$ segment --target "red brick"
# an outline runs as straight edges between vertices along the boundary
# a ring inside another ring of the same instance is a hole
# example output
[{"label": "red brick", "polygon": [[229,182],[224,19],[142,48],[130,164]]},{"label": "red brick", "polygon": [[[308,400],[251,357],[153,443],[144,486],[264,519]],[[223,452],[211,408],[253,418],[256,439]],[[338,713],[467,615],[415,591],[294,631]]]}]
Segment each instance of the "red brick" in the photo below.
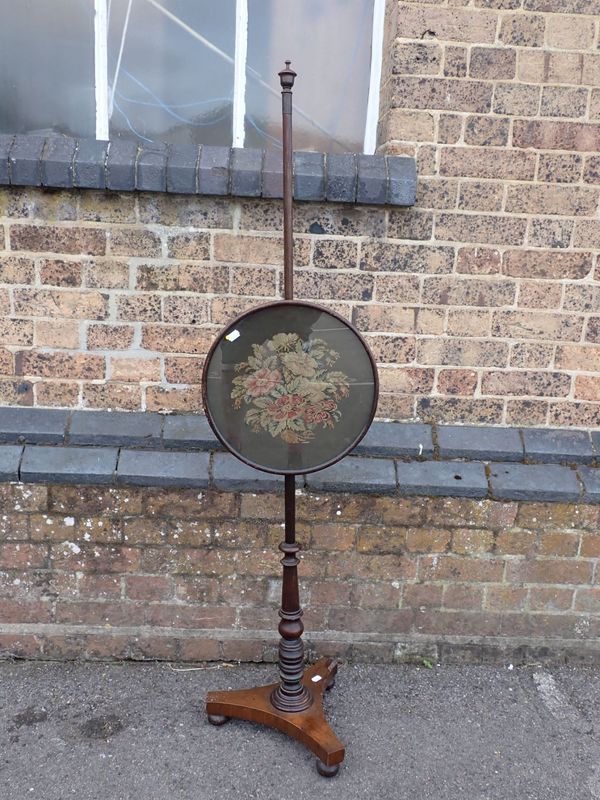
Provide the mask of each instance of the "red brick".
[{"label": "red brick", "polygon": [[441,555],[439,556],[421,556],[419,570],[419,578],[426,581],[436,580],[441,581],[477,582],[481,581],[488,582],[498,582],[502,580],[504,565],[502,559],[490,558],[472,558],[449,555]]},{"label": "red brick", "polygon": [[589,216],[594,214],[598,203],[599,194],[597,189],[557,185],[541,185],[508,186],[506,210],[513,213],[536,213],[578,216]]},{"label": "red brick", "polygon": [[159,601],[166,600],[172,597],[173,593],[173,588],[171,578],[164,576],[156,576],[146,575],[134,576],[128,575],[125,580],[125,590],[127,597],[133,600],[152,601]]},{"label": "red brick", "polygon": [[105,378],[106,362],[103,356],[78,353],[74,354],[59,352],[37,352],[32,350],[22,352],[16,362],[16,368],[19,374],[27,376],[55,377],[62,378],[92,380]]},{"label": "red brick", "polygon": [[481,610],[483,606],[483,597],[484,591],[482,586],[470,584],[449,584],[444,586],[443,603],[444,608],[448,609],[472,611],[473,610]]},{"label": "red brick", "polygon": [[558,397],[562,396],[566,397],[569,393],[571,388],[571,376],[556,372],[532,371],[509,372],[505,371],[496,371],[483,374],[481,392],[485,395],[516,396],[524,395]]},{"label": "red brick", "polygon": [[479,47],[475,46],[471,50],[469,70],[470,77],[489,80],[511,80],[515,77],[516,69],[516,50],[505,47]]},{"label": "red brick", "polygon": [[591,583],[593,570],[593,564],[589,562],[558,558],[546,559],[531,561],[511,562],[507,563],[507,580],[512,583],[517,583],[574,584]]},{"label": "red brick", "polygon": [[5,569],[32,569],[45,567],[47,558],[47,546],[43,544],[17,543],[5,543],[0,546],[0,566]]}]

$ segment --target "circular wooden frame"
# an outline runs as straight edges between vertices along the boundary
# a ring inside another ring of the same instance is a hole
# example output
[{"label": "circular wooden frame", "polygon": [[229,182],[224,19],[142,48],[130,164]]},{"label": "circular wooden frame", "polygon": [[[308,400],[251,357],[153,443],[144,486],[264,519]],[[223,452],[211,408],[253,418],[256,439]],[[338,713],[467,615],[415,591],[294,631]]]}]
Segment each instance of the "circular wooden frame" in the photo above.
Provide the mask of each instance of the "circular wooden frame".
[{"label": "circular wooden frame", "polygon": [[[291,300],[282,300],[257,306],[239,315],[224,327],[215,339],[209,350],[204,363],[202,375],[202,400],[207,419],[215,435],[227,450],[244,463],[256,469],[273,474],[285,475],[308,474],[321,470],[336,463],[353,450],[366,434],[374,418],[378,402],[379,388],[379,381],[376,363],[363,337],[351,323],[335,312],[323,306],[303,301]],[[358,433],[348,445],[334,457],[308,469],[275,469],[256,463],[241,453],[227,441],[220,431],[212,415],[208,398],[207,387],[208,372],[214,355],[223,338],[241,322],[247,318],[263,310],[285,307],[302,307],[312,309],[329,315],[341,322],[358,340],[364,349],[370,365],[373,377],[373,398],[367,420]]]}]

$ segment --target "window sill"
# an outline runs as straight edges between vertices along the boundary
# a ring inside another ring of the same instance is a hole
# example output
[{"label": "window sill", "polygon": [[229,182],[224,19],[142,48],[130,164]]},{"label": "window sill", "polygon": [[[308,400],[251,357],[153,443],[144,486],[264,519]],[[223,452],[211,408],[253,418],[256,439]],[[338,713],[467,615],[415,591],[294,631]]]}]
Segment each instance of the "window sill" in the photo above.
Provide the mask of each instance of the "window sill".
[{"label": "window sill", "polygon": [[[109,142],[93,140],[78,140],[62,136],[0,135],[0,185],[59,188],[107,189],[117,191],[142,191],[241,197],[282,198],[282,166],[280,153],[265,150],[205,146],[172,149],[167,145],[138,146],[135,142],[120,140]],[[294,198],[299,201],[332,202],[402,206],[411,206],[415,203],[416,180],[415,160],[409,157],[354,154],[327,154],[312,152],[295,152],[293,168]]]}]

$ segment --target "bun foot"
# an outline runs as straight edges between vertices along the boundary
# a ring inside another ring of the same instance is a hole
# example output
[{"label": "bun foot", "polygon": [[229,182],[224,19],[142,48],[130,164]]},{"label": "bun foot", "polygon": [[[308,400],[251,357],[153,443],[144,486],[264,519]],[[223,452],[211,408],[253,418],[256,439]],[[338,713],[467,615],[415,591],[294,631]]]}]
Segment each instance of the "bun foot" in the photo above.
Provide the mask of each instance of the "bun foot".
[{"label": "bun foot", "polygon": [[230,718],[227,716],[216,714],[208,714],[208,719],[209,723],[215,726],[221,726],[225,724]]},{"label": "bun foot", "polygon": [[330,766],[325,765],[321,760],[317,758],[316,761],[316,768],[319,774],[324,777],[331,778],[335,777],[338,773],[340,768],[340,763]]}]

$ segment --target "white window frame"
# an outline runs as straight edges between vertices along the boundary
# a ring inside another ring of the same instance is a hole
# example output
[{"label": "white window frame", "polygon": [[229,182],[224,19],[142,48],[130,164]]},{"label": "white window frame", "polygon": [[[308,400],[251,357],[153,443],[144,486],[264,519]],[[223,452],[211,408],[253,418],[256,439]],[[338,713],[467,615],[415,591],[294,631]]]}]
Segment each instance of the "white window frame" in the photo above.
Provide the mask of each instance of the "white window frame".
[{"label": "white window frame", "polygon": [[[245,139],[245,96],[247,64],[248,22],[248,0],[236,0],[235,52],[233,57],[223,51],[165,8],[158,0],[135,0],[139,2],[147,2],[220,56],[234,66],[232,146],[243,147]],[[111,0],[94,0],[94,8],[96,131],[96,139],[108,140],[116,85],[118,80],[124,44],[133,0],[129,0],[113,83],[109,83],[108,66],[108,28]],[[364,153],[371,154],[376,151],[383,49],[385,0],[373,0],[373,15],[370,74],[363,148]],[[261,84],[272,93],[279,94],[278,90],[260,80]],[[304,116],[301,109],[296,110]]]}]

